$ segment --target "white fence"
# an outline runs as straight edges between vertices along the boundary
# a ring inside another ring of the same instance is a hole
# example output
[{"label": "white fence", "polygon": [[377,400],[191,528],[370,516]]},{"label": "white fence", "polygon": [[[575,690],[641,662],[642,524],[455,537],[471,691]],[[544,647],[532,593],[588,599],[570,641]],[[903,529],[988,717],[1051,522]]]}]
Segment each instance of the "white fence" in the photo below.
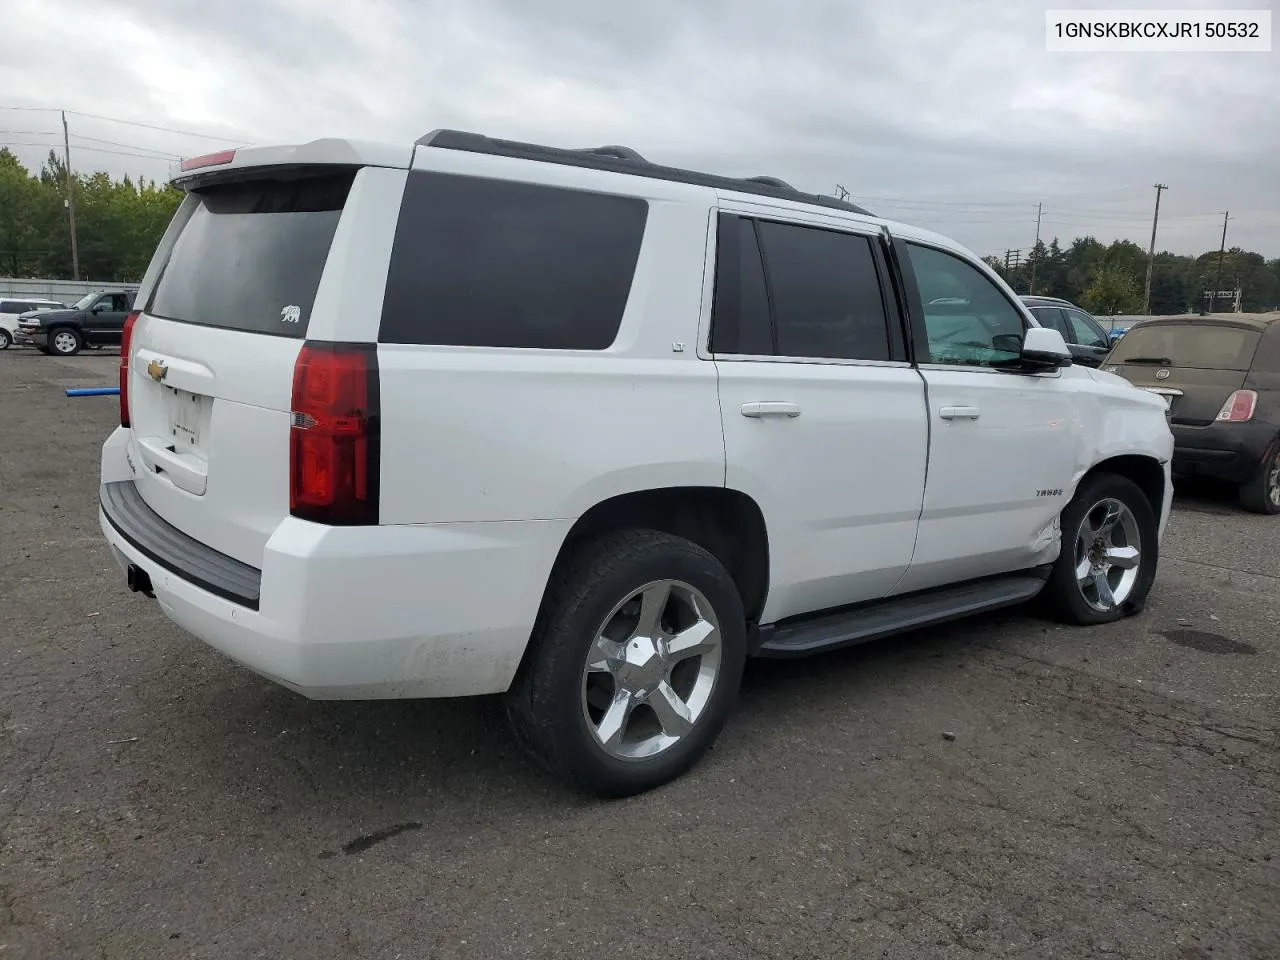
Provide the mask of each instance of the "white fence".
[{"label": "white fence", "polygon": [[100,290],[137,289],[138,283],[116,283],[108,281],[79,281],[33,278],[22,278],[0,277],[0,296],[17,298],[28,297],[50,299],[71,304],[78,300],[86,294]]}]

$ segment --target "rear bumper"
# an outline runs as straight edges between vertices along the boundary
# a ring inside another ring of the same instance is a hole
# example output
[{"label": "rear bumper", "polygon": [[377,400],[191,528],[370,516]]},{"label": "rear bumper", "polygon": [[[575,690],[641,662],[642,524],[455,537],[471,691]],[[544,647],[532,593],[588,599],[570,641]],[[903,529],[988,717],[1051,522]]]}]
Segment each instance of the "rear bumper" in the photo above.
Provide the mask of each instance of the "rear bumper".
[{"label": "rear bumper", "polygon": [[1171,425],[1175,443],[1173,462],[1174,476],[1204,476],[1235,483],[1245,483],[1256,475],[1265,453],[1277,436],[1277,427],[1263,422],[1231,423],[1214,423],[1205,426]]},{"label": "rear bumper", "polygon": [[[258,674],[314,699],[369,699],[462,696],[497,693],[508,689],[523,655],[548,576],[570,521],[340,527],[327,527],[287,517],[267,542],[258,582],[258,609],[229,598],[210,571],[218,555],[208,549],[197,559],[182,534],[152,512],[151,518],[121,517],[121,490],[104,483],[99,523],[122,570],[134,564],[147,573],[163,613],[188,632]],[[120,477],[106,462],[119,431],[104,449],[104,481]],[[152,526],[150,541],[136,531],[139,521]]]}]

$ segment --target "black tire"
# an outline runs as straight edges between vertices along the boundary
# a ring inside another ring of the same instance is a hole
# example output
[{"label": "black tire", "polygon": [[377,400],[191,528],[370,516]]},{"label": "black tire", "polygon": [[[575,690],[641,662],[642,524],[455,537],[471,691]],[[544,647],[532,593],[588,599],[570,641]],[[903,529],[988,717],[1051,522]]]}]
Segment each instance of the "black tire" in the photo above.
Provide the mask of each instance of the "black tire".
[{"label": "black tire", "polygon": [[[84,340],[82,335],[72,327],[59,327],[49,330],[47,337],[50,352],[54,355],[71,357],[80,353],[84,346]],[[64,337],[69,345],[67,349],[60,348],[57,344],[59,337]],[[71,335],[68,340],[64,335]]]},{"label": "black tire", "polygon": [[[582,543],[556,565],[524,661],[506,698],[507,713],[519,741],[546,769],[581,789],[601,796],[618,797],[644,792],[680,776],[695,764],[716,739],[729,715],[740,686],[746,651],[745,617],[741,598],[730,575],[713,555],[690,541],[653,530],[634,529],[611,533]],[[678,741],[651,758],[623,760],[609,754],[589,726],[583,708],[583,677],[589,653],[612,610],[646,584],[667,579],[682,581],[700,592],[710,605],[720,626],[721,656],[719,670],[702,714]]]},{"label": "black tire", "polygon": [[9,348],[13,341],[12,336],[7,329],[0,328],[0,350],[5,350]]},{"label": "black tire", "polygon": [[1250,481],[1239,488],[1239,498],[1242,506],[1250,512],[1267,515],[1280,514],[1280,441],[1275,441],[1268,449],[1261,462],[1257,475]]},{"label": "black tire", "polygon": [[41,346],[37,345],[36,349],[41,353],[45,355],[52,355],[53,351],[46,346]]},{"label": "black tire", "polygon": [[[1134,482],[1117,474],[1101,473],[1085,479],[1061,515],[1062,549],[1040,598],[1046,613],[1062,622],[1077,625],[1090,625],[1110,622],[1141,612],[1154,581],[1159,558],[1158,521],[1149,499]],[[1137,575],[1130,590],[1121,602],[1103,610],[1091,603],[1077,578],[1078,540],[1085,518],[1100,504],[1107,499],[1120,501],[1132,514],[1140,542]]]}]

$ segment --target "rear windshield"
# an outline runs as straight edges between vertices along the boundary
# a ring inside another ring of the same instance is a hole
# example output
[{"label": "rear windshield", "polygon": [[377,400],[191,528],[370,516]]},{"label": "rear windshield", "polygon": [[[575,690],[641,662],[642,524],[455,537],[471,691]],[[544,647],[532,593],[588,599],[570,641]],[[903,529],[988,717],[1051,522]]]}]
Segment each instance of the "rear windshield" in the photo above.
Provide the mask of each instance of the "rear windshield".
[{"label": "rear windshield", "polygon": [[1233,327],[1177,323],[1135,328],[1129,332],[1118,342],[1107,362],[1117,364],[1141,362],[1158,363],[1168,366],[1208,369],[1248,371],[1260,337],[1257,331]]},{"label": "rear windshield", "polygon": [[289,180],[261,180],[212,186],[193,192],[197,200],[173,244],[146,311],[152,315],[183,322],[263,334],[300,338],[305,336],[318,286],[354,172]]}]

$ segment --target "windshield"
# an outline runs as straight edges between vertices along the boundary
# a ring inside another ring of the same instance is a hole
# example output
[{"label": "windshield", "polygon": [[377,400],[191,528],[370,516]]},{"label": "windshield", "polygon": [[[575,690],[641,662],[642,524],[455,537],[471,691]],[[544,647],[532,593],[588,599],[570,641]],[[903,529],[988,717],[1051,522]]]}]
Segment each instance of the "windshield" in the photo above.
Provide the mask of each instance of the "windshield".
[{"label": "windshield", "polygon": [[1207,369],[1245,371],[1249,369],[1260,336],[1257,331],[1233,327],[1179,323],[1141,327],[1131,330],[1117,343],[1107,362],[1112,365],[1130,362],[1160,362],[1170,366]]},{"label": "windshield", "polygon": [[96,300],[98,295],[96,292],[87,294],[73,305],[73,309],[81,310],[86,309]]}]

